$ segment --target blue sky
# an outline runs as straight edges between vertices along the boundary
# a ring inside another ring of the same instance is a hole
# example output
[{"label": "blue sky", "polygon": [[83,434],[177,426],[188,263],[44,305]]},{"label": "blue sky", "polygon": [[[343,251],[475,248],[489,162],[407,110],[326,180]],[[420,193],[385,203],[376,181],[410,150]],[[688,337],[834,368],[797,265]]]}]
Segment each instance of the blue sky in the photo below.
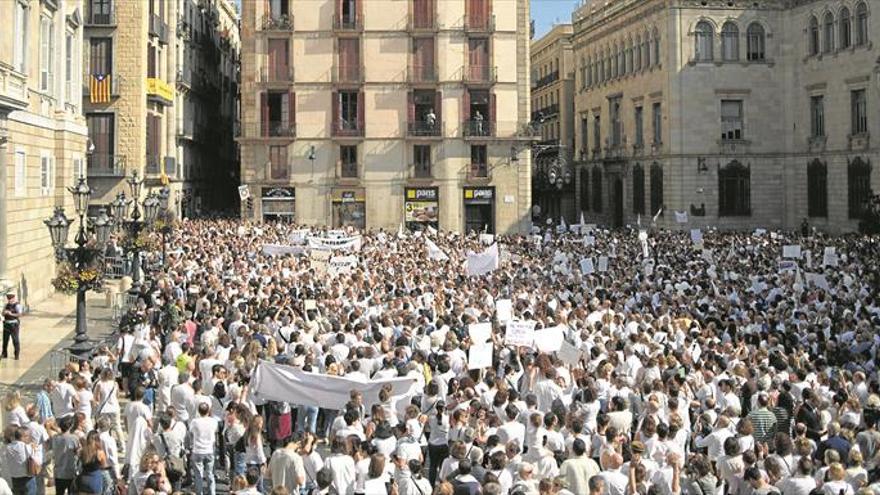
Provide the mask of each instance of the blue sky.
[{"label": "blue sky", "polygon": [[571,23],[571,14],[578,2],[574,0],[531,0],[531,14],[535,22],[536,27],[535,40],[546,34],[552,28],[555,23]]}]

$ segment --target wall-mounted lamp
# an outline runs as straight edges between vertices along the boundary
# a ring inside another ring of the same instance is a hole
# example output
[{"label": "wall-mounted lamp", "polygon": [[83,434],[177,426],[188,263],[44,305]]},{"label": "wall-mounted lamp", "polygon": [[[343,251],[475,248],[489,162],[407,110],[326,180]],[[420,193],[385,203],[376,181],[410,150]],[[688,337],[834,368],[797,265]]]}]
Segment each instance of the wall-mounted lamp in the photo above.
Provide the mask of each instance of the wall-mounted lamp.
[{"label": "wall-mounted lamp", "polygon": [[308,152],[307,157],[310,161],[314,161],[316,158],[316,149],[314,145],[310,145]]},{"label": "wall-mounted lamp", "polygon": [[704,173],[708,171],[708,167],[706,164],[706,158],[701,157],[697,157],[697,169],[698,173]]},{"label": "wall-mounted lamp", "polygon": [[510,162],[513,163],[517,163],[519,160],[518,156],[519,152],[519,151],[516,146],[511,146],[510,151]]}]

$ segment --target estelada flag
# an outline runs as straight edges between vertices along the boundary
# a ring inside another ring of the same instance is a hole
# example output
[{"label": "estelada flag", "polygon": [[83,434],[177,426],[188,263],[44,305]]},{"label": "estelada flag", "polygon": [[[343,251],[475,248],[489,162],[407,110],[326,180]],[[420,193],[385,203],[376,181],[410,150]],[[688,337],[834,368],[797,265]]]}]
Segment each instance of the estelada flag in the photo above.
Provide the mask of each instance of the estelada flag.
[{"label": "estelada flag", "polygon": [[107,74],[93,74],[90,80],[90,103],[106,103],[110,101],[111,93],[111,75]]}]

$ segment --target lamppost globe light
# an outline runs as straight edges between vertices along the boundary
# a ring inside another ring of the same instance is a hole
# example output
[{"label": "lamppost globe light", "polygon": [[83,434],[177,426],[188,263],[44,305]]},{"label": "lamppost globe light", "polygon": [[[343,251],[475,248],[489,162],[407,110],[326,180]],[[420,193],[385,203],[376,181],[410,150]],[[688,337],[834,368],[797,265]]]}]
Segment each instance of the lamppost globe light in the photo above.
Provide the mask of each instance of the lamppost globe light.
[{"label": "lamppost globe light", "polygon": [[139,178],[138,173],[136,169],[133,169],[130,177],[126,181],[129,186],[134,201],[138,201],[140,194],[140,190],[143,180]]},{"label": "lamppost globe light", "polygon": [[85,177],[80,177],[76,186],[67,188],[72,194],[74,198],[74,204],[77,215],[81,217],[87,213],[89,201],[90,201],[92,190],[88,185]]},{"label": "lamppost globe light", "polygon": [[92,223],[95,233],[97,243],[99,247],[104,246],[109,238],[111,232],[114,226],[114,220],[107,214],[107,210],[102,207],[97,217]]},{"label": "lamppost globe light", "polygon": [[151,192],[143,202],[144,214],[144,218],[147,223],[152,223],[156,218],[158,214],[160,206],[160,202],[156,195]]},{"label": "lamppost globe light", "polygon": [[70,225],[73,222],[65,216],[63,207],[56,207],[53,216],[48,219],[44,220],[44,224],[48,227],[53,248],[57,251],[63,249],[66,244]]},{"label": "lamppost globe light", "polygon": [[129,201],[126,197],[124,192],[119,192],[114,200],[110,202],[109,206],[110,208],[110,214],[115,220],[115,225],[117,228],[121,227],[128,214]]}]

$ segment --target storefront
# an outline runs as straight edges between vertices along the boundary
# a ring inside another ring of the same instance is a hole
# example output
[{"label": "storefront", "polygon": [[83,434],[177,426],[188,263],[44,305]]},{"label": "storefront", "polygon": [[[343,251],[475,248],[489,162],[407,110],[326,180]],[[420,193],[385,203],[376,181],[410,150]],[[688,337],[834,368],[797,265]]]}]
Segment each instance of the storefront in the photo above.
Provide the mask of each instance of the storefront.
[{"label": "storefront", "polygon": [[404,217],[406,228],[413,231],[426,229],[427,227],[431,227],[435,229],[439,229],[439,192],[437,187],[422,187],[420,188],[405,188],[404,213]]},{"label": "storefront", "polygon": [[332,190],[332,206],[333,228],[339,228],[349,226],[360,229],[364,229],[366,225],[366,214],[365,191],[363,188],[339,188]]},{"label": "storefront", "polygon": [[261,190],[261,209],[263,221],[276,221],[292,223],[295,221],[295,189],[292,187],[263,187]]},{"label": "storefront", "polygon": [[495,187],[464,187],[463,192],[465,227],[465,232],[485,232],[494,234],[495,230],[494,217]]}]

